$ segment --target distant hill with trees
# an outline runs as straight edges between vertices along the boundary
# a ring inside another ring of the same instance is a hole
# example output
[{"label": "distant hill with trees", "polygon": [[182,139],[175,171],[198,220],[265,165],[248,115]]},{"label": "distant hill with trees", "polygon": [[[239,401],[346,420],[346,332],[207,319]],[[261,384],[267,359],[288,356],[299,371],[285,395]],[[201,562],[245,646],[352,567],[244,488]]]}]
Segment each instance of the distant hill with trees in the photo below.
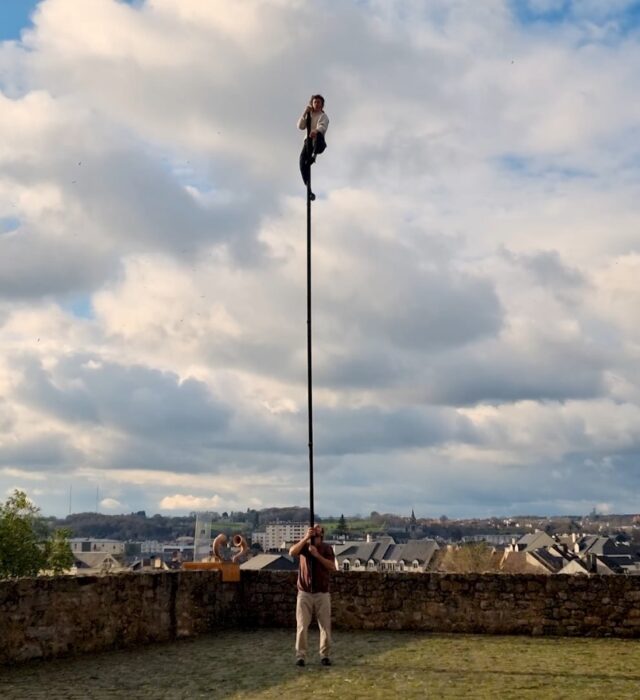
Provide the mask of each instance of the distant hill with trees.
[{"label": "distant hill with trees", "polygon": [[[524,516],[502,519],[494,518],[457,520],[442,516],[438,518],[416,518],[414,514],[403,516],[373,511],[368,516],[354,515],[327,516],[316,520],[323,522],[328,536],[347,536],[351,538],[389,534],[399,541],[409,538],[424,537],[456,542],[468,537],[486,534],[519,536],[539,529],[551,533],[581,532],[622,537],[640,542],[640,516],[620,515],[558,516],[554,517]],[[154,515],[148,517],[144,510],[129,514],[113,515],[92,512],[72,514],[62,519],[50,518],[46,521],[51,532],[61,528],[69,532],[71,537],[91,537],[133,541],[155,540],[170,541],[181,536],[193,536],[196,512],[180,516]],[[290,521],[307,522],[309,518],[309,508],[291,506],[226,512],[211,512],[213,537],[221,532],[228,534],[240,532],[248,534],[276,521]]]},{"label": "distant hill with trees", "polygon": [[[182,536],[193,536],[196,516],[195,512],[185,516],[167,516],[158,514],[148,517],[145,511],[139,511],[134,513],[114,515],[90,512],[72,514],[62,519],[48,518],[47,522],[51,531],[62,528],[69,532],[71,537],[89,537],[130,541],[142,541],[147,540],[170,541]],[[267,508],[259,511],[253,510],[217,513],[212,511],[212,534],[236,532],[241,531],[248,532],[261,528],[274,521],[307,521],[310,513],[307,508],[293,506],[281,508]]]}]

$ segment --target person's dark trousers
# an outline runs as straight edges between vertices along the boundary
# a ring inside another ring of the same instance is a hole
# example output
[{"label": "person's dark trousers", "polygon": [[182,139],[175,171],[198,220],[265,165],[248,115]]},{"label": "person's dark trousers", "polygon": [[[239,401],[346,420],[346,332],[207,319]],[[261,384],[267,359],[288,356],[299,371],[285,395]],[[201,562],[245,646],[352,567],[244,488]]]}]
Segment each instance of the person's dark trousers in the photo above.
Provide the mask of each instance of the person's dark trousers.
[{"label": "person's dark trousers", "polygon": [[310,168],[313,158],[317,155],[322,153],[326,148],[326,142],[323,134],[318,132],[314,138],[306,138],[304,142],[300,155],[300,171],[305,185],[309,182]]}]

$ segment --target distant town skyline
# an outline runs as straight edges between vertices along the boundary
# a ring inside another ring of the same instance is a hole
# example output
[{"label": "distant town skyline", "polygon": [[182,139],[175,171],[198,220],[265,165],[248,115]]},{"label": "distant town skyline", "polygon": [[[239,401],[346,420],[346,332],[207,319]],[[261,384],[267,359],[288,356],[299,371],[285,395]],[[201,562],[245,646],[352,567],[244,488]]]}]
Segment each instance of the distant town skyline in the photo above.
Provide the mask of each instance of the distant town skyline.
[{"label": "distant town skyline", "polygon": [[[485,521],[496,520],[508,522],[518,520],[537,519],[544,520],[563,519],[571,517],[582,518],[640,518],[640,510],[622,513],[610,512],[599,512],[595,506],[590,511],[581,513],[553,513],[547,514],[533,513],[492,514],[482,516],[471,514],[458,517],[444,513],[437,514],[417,513],[412,508],[409,512],[379,511],[362,512],[358,511],[316,513],[323,520],[339,519],[343,517],[347,520],[366,520],[375,513],[379,516],[388,516],[409,521],[414,518],[418,521],[453,521],[472,520]],[[147,519],[157,515],[180,518],[195,517],[195,513],[217,515],[220,520],[231,519],[233,514],[262,513],[266,511],[283,509],[283,511],[296,510],[308,512],[308,506],[292,504],[280,506],[266,505],[260,509],[245,508],[206,510],[183,512],[162,512],[144,509],[113,512],[99,504],[99,508],[91,510],[72,510],[58,516],[52,513],[41,513],[46,517],[56,517],[61,518],[92,513],[111,516],[134,516],[142,513]],[[282,522],[302,522],[306,520],[301,516],[295,518],[283,517]]]},{"label": "distant town skyline", "polygon": [[44,0],[1,4],[0,20],[0,497],[23,488],[45,513],[66,515],[71,486],[73,510],[96,510],[111,512],[181,513],[307,503],[305,201],[297,164],[301,134],[295,124],[311,93],[322,92],[330,120],[326,150],[314,173],[314,360],[316,507],[318,513],[419,512],[453,517],[635,511],[640,484],[640,312],[639,163],[640,15],[638,3],[565,0],[432,0],[428,2],[227,0]]}]

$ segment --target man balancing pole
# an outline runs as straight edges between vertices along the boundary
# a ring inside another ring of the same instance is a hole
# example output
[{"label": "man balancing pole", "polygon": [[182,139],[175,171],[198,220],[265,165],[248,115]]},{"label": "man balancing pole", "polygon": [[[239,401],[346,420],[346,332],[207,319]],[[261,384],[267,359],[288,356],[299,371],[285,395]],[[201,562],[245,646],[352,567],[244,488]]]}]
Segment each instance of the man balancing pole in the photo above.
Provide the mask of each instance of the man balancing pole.
[{"label": "man balancing pole", "polygon": [[[308,185],[310,177],[310,165],[315,162],[316,156],[322,153],[326,148],[325,135],[329,125],[329,120],[324,110],[324,99],[322,95],[317,94],[312,96],[310,101],[298,122],[298,129],[307,131],[307,136],[304,141],[300,157],[300,170],[304,184]],[[315,201],[315,194],[310,191],[309,198]]]},{"label": "man balancing pole", "polygon": [[299,568],[297,585],[298,591],[296,609],[297,632],[296,637],[296,665],[304,668],[307,649],[307,631],[314,612],[320,632],[320,647],[321,665],[330,667],[331,633],[331,612],[330,583],[331,573],[338,568],[332,547],[323,542],[324,528],[317,524],[308,529],[305,536],[288,550],[291,556],[299,557]]},{"label": "man balancing pole", "polygon": [[320,629],[320,653],[322,666],[330,666],[331,628],[331,603],[329,590],[331,572],[338,568],[332,548],[323,542],[324,529],[314,521],[313,450],[311,307],[311,202],[316,198],[311,189],[311,166],[317,155],[326,149],[325,135],[329,122],[324,110],[324,98],[320,95],[313,95],[298,123],[300,129],[306,129],[307,133],[300,156],[300,168],[303,180],[307,188],[307,358],[308,380],[309,467],[310,525],[305,536],[289,549],[290,556],[299,557],[299,568],[297,584],[298,591],[296,609],[297,632],[296,637],[296,665],[304,668],[307,649],[307,631],[314,612]]}]

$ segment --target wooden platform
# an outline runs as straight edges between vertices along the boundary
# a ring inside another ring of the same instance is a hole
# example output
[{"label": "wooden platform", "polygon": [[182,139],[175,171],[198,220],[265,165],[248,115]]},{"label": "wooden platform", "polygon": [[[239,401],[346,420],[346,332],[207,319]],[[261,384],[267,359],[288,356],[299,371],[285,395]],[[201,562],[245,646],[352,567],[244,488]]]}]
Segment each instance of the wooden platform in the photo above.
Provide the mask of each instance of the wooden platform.
[{"label": "wooden platform", "polygon": [[220,570],[222,573],[222,582],[240,582],[240,568],[239,564],[231,562],[203,562],[184,562],[182,566],[183,570]]}]

